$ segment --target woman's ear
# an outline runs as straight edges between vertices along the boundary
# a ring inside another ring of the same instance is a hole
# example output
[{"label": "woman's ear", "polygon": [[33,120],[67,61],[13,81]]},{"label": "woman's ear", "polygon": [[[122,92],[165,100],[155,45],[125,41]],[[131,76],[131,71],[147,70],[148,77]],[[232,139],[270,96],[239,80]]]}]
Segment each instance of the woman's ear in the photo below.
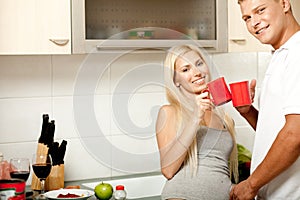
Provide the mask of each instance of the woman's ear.
[{"label": "woman's ear", "polygon": [[176,88],[177,87],[180,87],[180,83],[175,83]]}]

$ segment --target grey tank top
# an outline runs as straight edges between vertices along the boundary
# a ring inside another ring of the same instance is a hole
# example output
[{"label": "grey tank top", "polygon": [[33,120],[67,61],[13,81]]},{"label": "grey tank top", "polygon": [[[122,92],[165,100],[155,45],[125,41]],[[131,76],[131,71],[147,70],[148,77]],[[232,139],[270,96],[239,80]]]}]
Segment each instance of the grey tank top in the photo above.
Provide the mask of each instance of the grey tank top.
[{"label": "grey tank top", "polygon": [[165,185],[162,192],[161,199],[165,200],[166,199],[174,198],[190,200],[228,200],[231,184],[232,184],[230,179],[228,163],[233,146],[233,141],[230,133],[226,130],[219,130],[205,127],[201,127],[197,132],[198,156],[198,171],[193,176],[189,166],[183,166],[172,179],[166,181]]}]

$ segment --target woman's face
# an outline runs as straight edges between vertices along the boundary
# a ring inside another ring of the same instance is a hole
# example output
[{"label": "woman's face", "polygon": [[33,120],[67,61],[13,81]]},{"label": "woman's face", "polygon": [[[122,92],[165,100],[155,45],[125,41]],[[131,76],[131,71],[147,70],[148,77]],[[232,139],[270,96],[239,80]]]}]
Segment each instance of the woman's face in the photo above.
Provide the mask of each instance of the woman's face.
[{"label": "woman's face", "polygon": [[193,51],[189,51],[178,58],[175,63],[175,74],[174,81],[175,85],[180,87],[190,93],[195,94],[199,94],[204,90],[207,88],[206,82],[207,83],[209,79],[209,71],[207,66],[197,52]]}]

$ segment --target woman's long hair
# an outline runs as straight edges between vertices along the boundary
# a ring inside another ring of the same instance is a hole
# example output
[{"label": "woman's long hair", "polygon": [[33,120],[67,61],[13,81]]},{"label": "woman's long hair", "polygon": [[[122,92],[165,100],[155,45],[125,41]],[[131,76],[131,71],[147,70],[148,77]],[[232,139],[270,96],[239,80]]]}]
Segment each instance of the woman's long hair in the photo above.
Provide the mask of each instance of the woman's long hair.
[{"label": "woman's long hair", "polygon": [[[181,45],[173,47],[169,50],[164,63],[164,76],[166,87],[166,96],[169,103],[174,107],[176,111],[177,126],[177,137],[178,137],[186,123],[191,117],[195,111],[194,110],[195,102],[193,102],[189,99],[181,92],[179,87],[176,86],[174,82],[175,72],[175,65],[178,58],[188,52],[193,51],[199,54],[203,61],[207,64],[205,55],[203,53],[199,48],[193,45]],[[238,180],[238,172],[237,151],[237,147],[236,143],[235,134],[234,121],[218,107],[218,114],[221,119],[230,133],[232,137],[234,145],[233,149],[230,156],[230,166],[229,164],[230,172],[230,177],[234,176],[234,179],[237,184]],[[190,166],[192,170],[193,174],[197,171],[198,162],[197,155],[197,141],[196,136],[188,150],[188,156],[186,157],[185,164]],[[209,77],[211,78],[212,69],[209,69],[210,72]]]}]

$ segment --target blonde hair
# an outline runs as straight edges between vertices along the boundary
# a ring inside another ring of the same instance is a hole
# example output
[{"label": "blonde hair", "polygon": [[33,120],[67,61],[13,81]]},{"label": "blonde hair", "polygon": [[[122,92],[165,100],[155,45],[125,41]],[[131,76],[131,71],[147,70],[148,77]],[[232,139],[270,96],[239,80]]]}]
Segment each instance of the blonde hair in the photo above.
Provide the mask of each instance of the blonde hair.
[{"label": "blonde hair", "polygon": [[[188,52],[193,51],[199,54],[203,62],[207,64],[206,57],[201,50],[197,46],[191,45],[180,45],[171,48],[168,53],[165,59],[164,66],[164,76],[166,87],[166,97],[169,103],[175,108],[176,112],[177,126],[178,124],[177,130],[180,130],[180,124],[185,124],[185,120],[193,113],[193,108],[191,104],[187,98],[182,94],[174,82],[176,62],[178,58]],[[238,182],[238,172],[237,151],[237,147],[235,137],[234,121],[230,118],[227,114],[223,113],[223,120],[226,126],[232,137],[234,145],[233,149],[230,156],[230,162],[229,166],[230,172],[230,179],[233,175],[236,183]],[[188,153],[185,160],[185,164],[190,166],[194,175],[197,170],[198,163],[197,154],[197,141],[196,136],[192,143],[188,149]],[[181,133],[179,131],[177,134]],[[211,77],[211,74],[208,75]]]}]

